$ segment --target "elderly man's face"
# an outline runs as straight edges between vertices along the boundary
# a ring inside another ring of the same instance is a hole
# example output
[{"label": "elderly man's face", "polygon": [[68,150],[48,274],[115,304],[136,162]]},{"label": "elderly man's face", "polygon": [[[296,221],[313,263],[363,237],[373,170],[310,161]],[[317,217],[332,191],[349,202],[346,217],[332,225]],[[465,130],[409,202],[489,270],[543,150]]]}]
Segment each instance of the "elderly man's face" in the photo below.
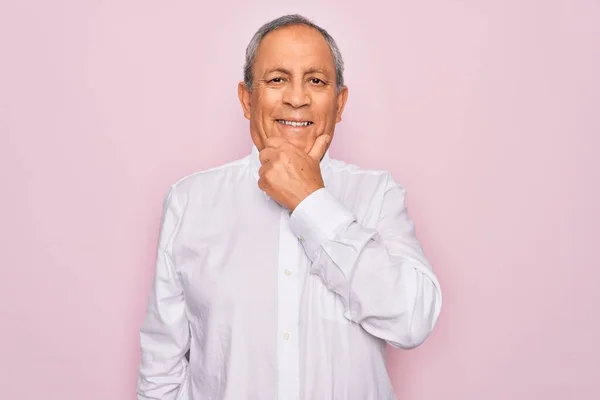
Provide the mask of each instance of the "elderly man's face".
[{"label": "elderly man's face", "polygon": [[340,122],[347,97],[347,87],[337,92],[334,61],[328,44],[318,31],[307,26],[299,25],[277,29],[265,36],[259,47],[256,59],[253,67],[254,79],[252,92],[248,92],[244,84],[240,83],[238,91],[245,117],[250,120],[250,129],[252,138],[259,151],[264,148],[264,139],[272,137],[283,137],[308,153],[316,138],[323,134],[333,135],[336,122]]}]

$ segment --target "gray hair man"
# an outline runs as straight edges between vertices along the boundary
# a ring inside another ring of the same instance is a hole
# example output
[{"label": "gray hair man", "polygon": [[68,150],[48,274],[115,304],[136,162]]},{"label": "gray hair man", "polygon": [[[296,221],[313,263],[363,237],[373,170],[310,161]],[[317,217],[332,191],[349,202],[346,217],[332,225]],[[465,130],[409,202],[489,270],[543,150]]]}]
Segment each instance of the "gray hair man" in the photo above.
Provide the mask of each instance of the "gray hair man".
[{"label": "gray hair man", "polygon": [[330,158],[328,150],[349,94],[344,82],[342,56],[332,36],[302,16],[288,14],[260,27],[247,47],[243,81],[238,84],[238,95],[254,146],[247,157],[184,177],[170,187],[165,202],[158,246],[156,273],[140,335],[142,354],[137,391],[139,400],[245,399],[386,400],[396,399],[384,364],[384,344],[409,350],[423,343],[438,321],[442,302],[441,288],[421,249],[405,206],[405,191],[387,171],[368,170]]}]

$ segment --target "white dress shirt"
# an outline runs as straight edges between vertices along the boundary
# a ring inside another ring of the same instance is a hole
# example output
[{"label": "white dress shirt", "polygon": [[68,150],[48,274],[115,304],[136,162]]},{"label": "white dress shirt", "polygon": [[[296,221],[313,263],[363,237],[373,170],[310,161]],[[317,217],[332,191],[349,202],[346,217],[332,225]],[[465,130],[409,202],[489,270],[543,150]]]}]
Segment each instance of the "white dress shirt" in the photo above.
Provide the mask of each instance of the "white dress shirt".
[{"label": "white dress shirt", "polygon": [[[302,201],[291,214],[257,187],[259,166],[258,150],[254,147],[250,155],[242,159],[188,176],[171,186],[165,202],[157,254],[156,273],[140,335],[142,352],[137,391],[139,400],[391,400],[395,398],[384,361],[384,344],[406,349],[420,345],[431,332],[440,314],[442,297],[439,284],[419,245],[405,207],[405,191],[387,172],[367,170],[332,159],[326,154],[320,164],[325,186]],[[190,350],[189,362],[184,355]]]}]

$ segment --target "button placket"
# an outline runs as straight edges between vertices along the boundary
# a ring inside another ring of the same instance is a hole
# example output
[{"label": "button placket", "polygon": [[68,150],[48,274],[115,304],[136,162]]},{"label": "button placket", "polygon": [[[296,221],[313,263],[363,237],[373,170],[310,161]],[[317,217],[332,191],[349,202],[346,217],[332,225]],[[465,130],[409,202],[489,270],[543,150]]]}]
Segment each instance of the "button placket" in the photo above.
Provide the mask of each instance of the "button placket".
[{"label": "button placket", "polygon": [[278,335],[279,349],[278,353],[279,371],[279,398],[294,400],[298,399],[300,373],[299,372],[300,356],[299,351],[298,330],[300,292],[299,283],[296,272],[300,248],[297,236],[291,231],[289,223],[290,214],[282,211],[280,223],[279,252],[279,260],[277,268],[278,282]]}]

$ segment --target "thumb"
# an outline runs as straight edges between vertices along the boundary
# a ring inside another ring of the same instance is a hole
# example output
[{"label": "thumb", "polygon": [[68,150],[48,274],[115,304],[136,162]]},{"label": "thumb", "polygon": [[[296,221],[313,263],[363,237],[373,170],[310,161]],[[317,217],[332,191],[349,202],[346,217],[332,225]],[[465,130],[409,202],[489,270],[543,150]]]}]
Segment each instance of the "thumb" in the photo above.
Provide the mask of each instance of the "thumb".
[{"label": "thumb", "polygon": [[319,163],[326,151],[331,140],[331,136],[325,134],[319,136],[315,141],[312,148],[308,154],[312,158]]}]

